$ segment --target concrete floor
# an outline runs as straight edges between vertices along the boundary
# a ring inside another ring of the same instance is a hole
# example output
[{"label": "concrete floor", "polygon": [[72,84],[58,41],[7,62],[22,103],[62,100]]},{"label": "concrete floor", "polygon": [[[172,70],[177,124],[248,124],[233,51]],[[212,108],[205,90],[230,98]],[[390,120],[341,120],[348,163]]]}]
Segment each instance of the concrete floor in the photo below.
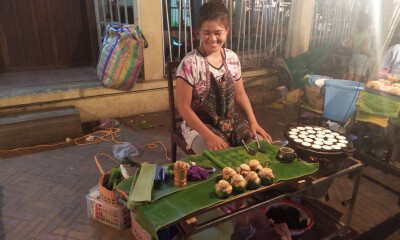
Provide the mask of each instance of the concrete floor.
[{"label": "concrete floor", "polygon": [[[63,147],[51,148],[45,148],[7,153],[0,153],[0,239],[121,239],[133,239],[130,228],[120,231],[88,218],[85,197],[91,187],[96,185],[101,175],[94,161],[94,154],[102,152],[112,154],[112,142],[106,141],[100,143],[83,146],[69,144]],[[360,236],[364,239],[400,239],[399,230],[400,226],[396,222],[400,213],[400,207],[396,205],[400,187],[400,180],[370,167],[366,167],[364,173],[378,178],[388,184],[386,188],[373,182],[362,179],[351,226],[355,231],[352,236]],[[168,130],[169,123],[168,112],[159,112],[150,114],[128,117],[120,120],[123,124],[120,138],[138,147],[160,139],[170,149]],[[295,125],[297,118],[297,110],[293,107],[286,107],[281,110],[274,110],[264,106],[253,106],[259,122],[271,135],[274,140],[282,139],[286,126]],[[346,189],[342,186],[350,186],[352,180],[346,177],[333,182],[330,191],[331,198],[327,203],[323,198],[319,201],[336,209],[339,214],[347,209],[339,204],[344,198],[338,193]],[[161,147],[157,149],[141,148],[138,160],[161,163],[167,162],[164,156],[164,151]],[[105,158],[100,158],[101,165],[107,171],[116,164]],[[138,124],[144,121],[157,127],[149,129],[137,130]],[[387,232],[380,230],[381,235],[371,232],[379,226]],[[86,125],[85,129],[90,131],[94,125]],[[182,152],[178,151],[178,158],[185,156]],[[368,213],[369,219],[365,219],[365,213],[370,211],[375,210]]]}]

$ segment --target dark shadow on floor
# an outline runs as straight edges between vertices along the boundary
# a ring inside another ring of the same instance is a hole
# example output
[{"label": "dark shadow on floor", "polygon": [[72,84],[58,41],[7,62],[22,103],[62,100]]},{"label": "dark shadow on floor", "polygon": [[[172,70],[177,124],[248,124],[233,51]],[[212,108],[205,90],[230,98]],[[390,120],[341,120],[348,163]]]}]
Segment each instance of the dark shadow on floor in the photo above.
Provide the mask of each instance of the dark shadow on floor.
[{"label": "dark shadow on floor", "polygon": [[356,238],[354,239],[361,240],[369,240],[373,239],[376,240],[385,239],[395,232],[399,230],[400,230],[400,213],[399,213],[389,218],[383,222],[380,223],[373,228],[372,228],[368,231],[361,234]]}]

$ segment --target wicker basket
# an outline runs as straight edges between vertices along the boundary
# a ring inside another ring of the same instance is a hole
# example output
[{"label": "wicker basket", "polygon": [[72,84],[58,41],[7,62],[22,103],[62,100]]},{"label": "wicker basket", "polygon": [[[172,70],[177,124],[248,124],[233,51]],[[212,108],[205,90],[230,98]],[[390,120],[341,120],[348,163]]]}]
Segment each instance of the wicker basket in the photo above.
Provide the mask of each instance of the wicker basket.
[{"label": "wicker basket", "polygon": [[[321,89],[319,88],[313,87],[309,85],[306,84],[305,87],[306,96],[309,104],[316,109],[321,110],[324,108],[324,104],[325,96],[322,96],[320,92]],[[323,89],[323,93],[325,93],[325,89]]]},{"label": "wicker basket", "polygon": [[111,191],[106,188],[111,172],[112,171],[108,171],[106,174],[103,169],[99,163],[98,158],[100,156],[105,156],[110,159],[114,160],[118,165],[119,163],[120,162],[116,159],[107,154],[103,153],[97,153],[94,158],[97,165],[102,175],[102,176],[99,181],[100,200],[104,202],[115,206],[119,206],[123,204],[116,198],[115,193],[114,191]]},{"label": "wicker basket", "polygon": [[131,223],[132,233],[135,238],[135,239],[146,240],[151,240],[153,239],[151,235],[145,230],[143,228],[140,224],[136,222],[135,218],[135,214],[134,210],[132,210],[130,211],[131,215]]},{"label": "wicker basket", "polygon": [[[151,240],[153,239],[151,235],[145,230],[143,228],[140,224],[136,222],[135,217],[135,210],[133,209],[131,209],[130,213],[131,215],[130,220],[131,218],[131,223],[132,233],[135,238],[135,239],[146,240]],[[128,200],[129,196],[128,194],[120,190],[115,190],[116,194],[121,198],[121,201],[125,201],[125,205],[127,205]]]}]

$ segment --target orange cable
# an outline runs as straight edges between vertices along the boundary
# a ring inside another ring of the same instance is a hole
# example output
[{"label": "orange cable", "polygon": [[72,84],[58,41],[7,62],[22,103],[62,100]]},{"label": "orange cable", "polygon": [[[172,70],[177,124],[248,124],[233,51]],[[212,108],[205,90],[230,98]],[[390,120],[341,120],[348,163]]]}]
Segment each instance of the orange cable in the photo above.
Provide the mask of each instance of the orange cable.
[{"label": "orange cable", "polygon": [[[112,140],[117,143],[122,143],[116,140],[115,141],[114,135],[116,135],[116,133],[112,130],[115,130],[115,128],[111,128],[108,130],[101,130],[79,137],[72,139],[70,140],[72,141],[67,141],[58,143],[50,144],[44,144],[26,147],[23,147],[5,150],[0,150],[0,153],[5,152],[9,152],[21,150],[33,149],[41,147],[51,147],[66,144],[73,142],[77,145],[88,145],[96,143],[103,141],[111,141],[105,138],[111,136]],[[90,136],[95,136],[93,137],[100,139],[98,140],[93,140],[89,142],[85,143],[79,143],[78,141],[86,138]],[[104,133],[104,135],[100,136],[96,136],[96,134],[101,134]],[[121,136],[119,135],[120,136],[115,136],[117,137]]]},{"label": "orange cable", "polygon": [[146,147],[150,149],[157,149],[158,147],[157,143],[158,143],[164,148],[165,152],[165,156],[167,160],[171,161],[171,158],[168,157],[168,151],[166,147],[162,142],[158,140],[159,141],[157,141],[143,145],[137,148],[139,148],[140,149]]},{"label": "orange cable", "polygon": [[[100,130],[90,134],[75,138],[70,141],[60,142],[61,143],[47,144],[37,145],[33,146],[16,148],[12,149],[4,150],[0,150],[0,153],[7,152],[32,149],[43,147],[52,147],[60,145],[69,144],[70,142],[74,142],[75,144],[79,146],[83,146],[98,143],[104,141],[112,141],[116,143],[125,143],[117,140],[121,135],[121,134],[117,135],[117,132],[112,130],[119,130],[116,128],[111,128],[108,130]],[[166,147],[160,140],[140,146],[139,149],[146,147],[149,149],[157,149],[159,144],[164,148],[165,152],[165,156],[167,160],[171,161],[171,160],[168,156],[168,151]],[[85,139],[90,136],[92,136],[95,138],[89,142],[83,143],[79,143],[78,141],[82,139]],[[100,136],[95,136],[98,134],[105,134]],[[107,139],[110,135],[112,139]]]}]

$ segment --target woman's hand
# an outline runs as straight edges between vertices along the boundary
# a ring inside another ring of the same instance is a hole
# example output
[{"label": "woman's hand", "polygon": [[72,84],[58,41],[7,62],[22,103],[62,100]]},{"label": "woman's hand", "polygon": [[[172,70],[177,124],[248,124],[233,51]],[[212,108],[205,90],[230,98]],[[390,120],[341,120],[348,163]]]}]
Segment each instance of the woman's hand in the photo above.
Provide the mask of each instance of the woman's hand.
[{"label": "woman's hand", "polygon": [[264,139],[270,143],[272,143],[272,139],[268,133],[262,128],[261,127],[257,122],[255,122],[250,124],[250,130],[255,139],[256,136],[257,138],[257,133],[261,135]]},{"label": "woman's hand", "polygon": [[243,83],[243,79],[239,79],[236,83],[235,92],[235,100],[238,104],[245,114],[247,119],[250,122],[249,127],[250,125],[250,130],[253,135],[254,139],[256,137],[258,132],[266,141],[268,141],[272,144],[272,140],[269,134],[265,132],[265,130],[260,127],[256,120],[254,113],[247,95],[244,89]]},{"label": "woman's hand", "polygon": [[216,150],[225,149],[229,148],[228,144],[221,138],[213,133],[208,136],[204,137],[205,140],[209,150]]}]

